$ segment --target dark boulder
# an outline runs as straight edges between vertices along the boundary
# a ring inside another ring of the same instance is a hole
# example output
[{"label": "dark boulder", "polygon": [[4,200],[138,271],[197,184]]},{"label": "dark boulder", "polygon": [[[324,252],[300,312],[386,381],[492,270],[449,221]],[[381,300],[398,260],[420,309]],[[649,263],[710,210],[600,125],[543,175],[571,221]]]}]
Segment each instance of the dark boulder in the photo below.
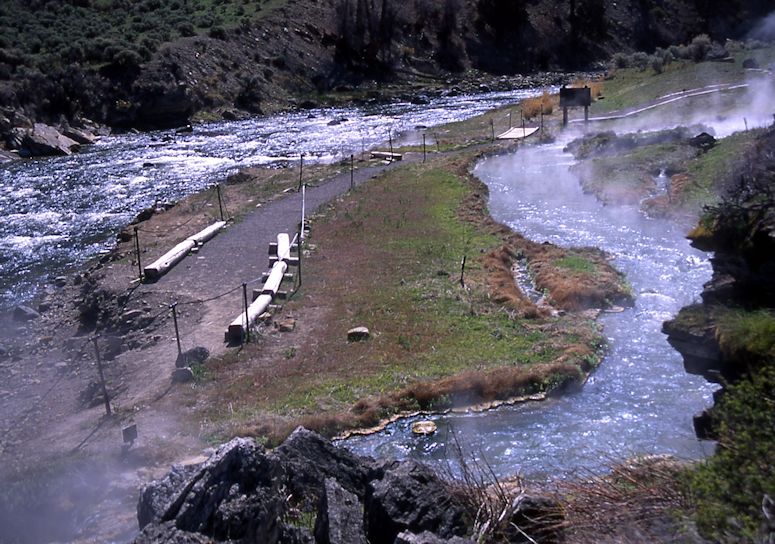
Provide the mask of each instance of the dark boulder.
[{"label": "dark boulder", "polygon": [[374,477],[374,469],[365,459],[355,455],[348,450],[336,446],[320,435],[299,426],[274,452],[287,468],[289,477],[288,486],[290,492],[299,497],[305,496],[314,501],[313,507],[322,495],[326,478],[335,478],[343,488],[361,499],[365,496],[369,480]]},{"label": "dark boulder", "polygon": [[144,528],[147,524],[160,522],[164,514],[169,508],[172,502],[181,492],[186,484],[199,469],[200,465],[173,465],[169,473],[163,478],[148,485],[142,490],[140,499],[137,506],[137,515],[140,528]]},{"label": "dark boulder", "polygon": [[26,133],[21,143],[21,154],[32,157],[38,156],[69,155],[78,150],[79,144],[73,140],[63,135],[53,127],[40,123],[35,123],[34,128]]},{"label": "dark boulder", "polygon": [[168,522],[160,525],[148,525],[132,542],[132,544],[210,544],[216,542],[212,539],[204,535],[182,531],[176,528],[173,522]]},{"label": "dark boulder", "polygon": [[365,501],[367,535],[371,544],[393,544],[399,533],[407,530],[416,533],[430,531],[442,538],[448,539],[457,536],[463,536],[466,531],[465,512],[460,502],[434,472],[429,467],[413,461],[406,461],[386,470],[382,479],[371,482]]},{"label": "dark boulder", "polygon": [[79,144],[84,145],[89,145],[95,143],[96,139],[93,135],[83,130],[69,126],[62,129],[61,134],[68,138],[69,138]]},{"label": "dark boulder", "polygon": [[367,544],[364,528],[362,506],[356,495],[345,490],[333,478],[326,478],[325,483],[325,490],[322,495],[315,526],[315,539],[318,544]]},{"label": "dark boulder", "polygon": [[22,322],[32,321],[40,318],[40,313],[26,305],[20,305],[15,307],[13,312],[13,316],[16,321],[24,321]]}]

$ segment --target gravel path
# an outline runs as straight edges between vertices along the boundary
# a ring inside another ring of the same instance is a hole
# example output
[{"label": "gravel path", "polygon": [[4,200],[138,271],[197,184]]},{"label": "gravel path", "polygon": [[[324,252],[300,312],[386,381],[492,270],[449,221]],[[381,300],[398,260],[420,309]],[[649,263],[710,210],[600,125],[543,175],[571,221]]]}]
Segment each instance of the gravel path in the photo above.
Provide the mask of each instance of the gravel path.
[{"label": "gravel path", "polygon": [[[135,294],[156,303],[167,304],[177,301],[191,301],[193,305],[180,305],[179,322],[184,350],[196,345],[206,347],[212,353],[222,352],[225,348],[224,333],[229,323],[238,316],[243,307],[242,283],[258,279],[248,285],[248,297],[259,286],[262,273],[268,270],[268,243],[275,241],[278,233],[288,232],[292,239],[300,221],[302,196],[300,192],[293,192],[263,205],[229,227],[201,248],[197,254],[189,256],[155,283],[142,285]],[[313,214],[323,206],[349,191],[351,181],[349,171],[306,189],[306,214]],[[400,162],[360,168],[354,172],[354,185],[359,185],[403,163],[420,161],[421,155],[409,154]],[[194,301],[205,301],[200,305]]]}]

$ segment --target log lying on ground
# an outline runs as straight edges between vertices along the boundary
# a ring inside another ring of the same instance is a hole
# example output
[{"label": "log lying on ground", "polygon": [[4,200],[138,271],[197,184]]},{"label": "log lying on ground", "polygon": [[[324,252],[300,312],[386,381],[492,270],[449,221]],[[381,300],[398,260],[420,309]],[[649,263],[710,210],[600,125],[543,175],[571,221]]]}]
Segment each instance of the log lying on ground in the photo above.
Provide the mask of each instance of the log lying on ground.
[{"label": "log lying on ground", "polygon": [[228,326],[225,336],[226,342],[237,342],[242,340],[245,336],[249,327],[259,316],[265,312],[274,299],[285,276],[290,258],[290,242],[288,233],[280,233],[277,237],[277,260],[273,265],[270,273],[259,295],[247,309]]},{"label": "log lying on ground", "polygon": [[214,237],[227,223],[223,221],[219,221],[211,225],[205,229],[181,242],[154,262],[144,268],[144,274],[146,279],[154,280],[159,278],[165,274],[180,261],[194,248],[205,243]]}]

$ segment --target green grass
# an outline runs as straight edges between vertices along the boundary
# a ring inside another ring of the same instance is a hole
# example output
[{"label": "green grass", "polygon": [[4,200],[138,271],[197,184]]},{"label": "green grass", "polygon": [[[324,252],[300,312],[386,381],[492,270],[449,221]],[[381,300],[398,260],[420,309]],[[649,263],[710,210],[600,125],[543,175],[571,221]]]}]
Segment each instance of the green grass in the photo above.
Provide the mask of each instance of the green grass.
[{"label": "green grass", "polygon": [[775,313],[768,310],[747,311],[739,309],[733,309],[716,314],[719,344],[722,350],[728,358],[761,361],[768,361],[775,362]]},{"label": "green grass", "polygon": [[747,76],[741,62],[747,58],[755,58],[765,67],[775,56],[775,46],[760,49],[731,52],[731,56],[735,59],[735,63],[704,62],[698,63],[682,60],[674,62],[667,66],[662,74],[657,74],[650,67],[642,71],[636,68],[617,69],[613,78],[604,82],[604,99],[596,101],[590,109],[592,114],[596,114],[635,107],[658,99],[668,94],[687,89],[692,89],[717,84],[743,82]]},{"label": "green grass", "polygon": [[587,274],[594,274],[597,268],[594,263],[582,257],[573,255],[569,255],[560,259],[559,259],[554,262],[555,266],[575,272]]},{"label": "green grass", "polygon": [[683,196],[684,202],[696,202],[698,208],[705,205],[712,205],[718,203],[719,197],[719,191],[746,163],[746,153],[752,146],[757,136],[761,135],[761,130],[753,130],[745,132],[738,132],[720,140],[715,147],[686,164],[686,171],[692,178],[692,184],[686,188]]}]

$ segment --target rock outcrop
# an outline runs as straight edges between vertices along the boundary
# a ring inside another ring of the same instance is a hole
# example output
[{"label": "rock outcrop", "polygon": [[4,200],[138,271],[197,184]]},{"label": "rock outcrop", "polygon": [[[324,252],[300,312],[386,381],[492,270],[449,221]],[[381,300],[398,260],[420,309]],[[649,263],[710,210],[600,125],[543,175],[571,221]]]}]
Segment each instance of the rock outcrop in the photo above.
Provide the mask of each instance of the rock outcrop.
[{"label": "rock outcrop", "polygon": [[41,123],[35,123],[32,130],[26,132],[21,142],[21,148],[20,153],[24,156],[34,157],[39,156],[70,155],[79,149],[79,144],[75,141],[63,135],[54,127]]},{"label": "rock outcrop", "polygon": [[299,428],[281,445],[270,452],[249,438],[236,438],[223,445],[203,464],[188,467],[176,466],[164,478],[148,485],[142,492],[137,509],[141,532],[133,544],[156,542],[174,543],[235,542],[349,544],[409,542],[471,544],[466,536],[471,530],[471,515],[463,505],[459,493],[427,467],[414,461],[387,461],[382,463],[359,457],[304,428]]}]

